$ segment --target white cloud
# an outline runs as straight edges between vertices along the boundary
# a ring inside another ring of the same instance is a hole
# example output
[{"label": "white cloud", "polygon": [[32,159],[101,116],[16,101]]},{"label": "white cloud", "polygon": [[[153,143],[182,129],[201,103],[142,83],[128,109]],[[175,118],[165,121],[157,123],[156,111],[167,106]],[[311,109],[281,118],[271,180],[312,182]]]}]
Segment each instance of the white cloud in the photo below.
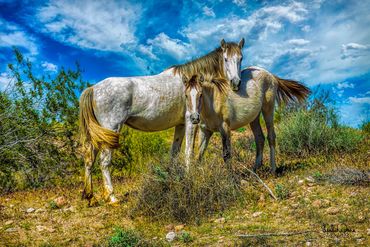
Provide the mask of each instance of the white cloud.
[{"label": "white cloud", "polygon": [[310,41],[309,40],[301,39],[290,39],[289,41],[288,39],[288,43],[293,45],[302,46],[310,43]]},{"label": "white cloud", "polygon": [[57,72],[58,68],[57,65],[54,64],[46,61],[44,61],[44,63],[43,61],[41,65],[44,69],[44,71]]},{"label": "white cloud", "polygon": [[164,33],[160,33],[153,39],[149,39],[147,42],[148,46],[149,46],[148,50],[153,50],[157,53],[169,55],[177,60],[180,60],[185,58],[189,59],[191,56],[192,52],[192,48],[190,44],[182,42],[181,40],[177,39],[173,39]]},{"label": "white cloud", "polygon": [[341,51],[342,55],[341,57],[342,59],[351,58],[356,58],[362,56],[366,56],[370,55],[370,44],[368,45],[364,45],[356,43],[350,43],[346,44],[343,44],[342,47]]},{"label": "white cloud", "polygon": [[126,1],[120,1],[116,2],[110,1],[71,1],[73,0],[61,1],[54,0],[43,6],[38,9],[36,15],[36,21],[31,22],[31,24],[56,40],[66,44],[79,47],[85,49],[94,49],[102,51],[110,51],[117,52],[127,50],[132,44],[136,44],[137,40],[135,36],[136,24],[140,17],[141,11],[139,6],[130,3]]},{"label": "white cloud", "polygon": [[293,2],[288,5],[281,5],[269,7],[262,8],[262,12],[266,13],[266,14],[274,16],[274,18],[285,18],[291,22],[294,23],[304,20],[307,13],[308,12],[306,8],[303,3],[297,2]]},{"label": "white cloud", "polygon": [[207,16],[214,17],[216,16],[212,8],[205,6],[204,6],[202,10],[203,10],[203,13]]},{"label": "white cloud", "polygon": [[232,2],[237,5],[241,7],[245,6],[246,5],[246,1],[244,0],[233,0]]},{"label": "white cloud", "polygon": [[0,74],[0,90],[4,89],[6,87],[11,83],[12,79],[8,73],[7,72],[3,72],[1,73]]},{"label": "white cloud", "polygon": [[338,83],[337,86],[338,89],[353,88],[354,88],[354,84],[352,83],[345,82],[341,83]]},{"label": "white cloud", "polygon": [[303,26],[301,29],[303,32],[310,32],[311,31],[311,27],[308,25]]},{"label": "white cloud", "polygon": [[4,47],[9,48],[13,47],[18,47],[26,49],[30,54],[28,55],[37,55],[38,53],[38,47],[36,44],[36,40],[33,36],[29,34],[20,27],[18,25],[8,22],[3,19],[0,18],[0,47]]},{"label": "white cloud", "polygon": [[354,103],[365,104],[370,104],[370,97],[349,97],[350,102]]}]

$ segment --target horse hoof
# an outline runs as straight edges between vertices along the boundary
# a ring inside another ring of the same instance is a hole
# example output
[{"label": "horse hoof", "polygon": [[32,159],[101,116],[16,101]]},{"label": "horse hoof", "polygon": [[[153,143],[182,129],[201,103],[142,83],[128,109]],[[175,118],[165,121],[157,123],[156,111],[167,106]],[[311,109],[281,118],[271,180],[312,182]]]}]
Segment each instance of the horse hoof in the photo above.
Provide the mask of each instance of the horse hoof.
[{"label": "horse hoof", "polygon": [[95,207],[99,205],[99,204],[98,200],[94,197],[93,197],[89,199],[88,203],[88,207]]}]

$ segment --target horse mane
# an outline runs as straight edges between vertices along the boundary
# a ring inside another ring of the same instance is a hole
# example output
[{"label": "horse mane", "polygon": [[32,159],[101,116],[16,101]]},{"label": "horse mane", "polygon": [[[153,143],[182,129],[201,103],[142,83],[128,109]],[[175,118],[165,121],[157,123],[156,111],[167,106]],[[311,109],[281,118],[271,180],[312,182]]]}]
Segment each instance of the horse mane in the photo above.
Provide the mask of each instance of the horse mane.
[{"label": "horse mane", "polygon": [[228,87],[228,81],[225,79],[221,77],[214,78],[210,79],[205,79],[203,75],[199,75],[195,74],[194,76],[193,74],[189,80],[186,80],[183,76],[183,81],[186,89],[198,86],[202,87],[211,88],[215,88],[221,93],[225,95],[227,93]]},{"label": "horse mane", "polygon": [[[198,74],[202,74],[206,78],[226,78],[223,67],[224,60],[223,62],[222,48],[219,47],[211,52],[201,57],[194,59],[191,61],[184,64],[179,65],[175,65],[169,68],[174,68],[174,74],[176,74],[190,78],[194,75]],[[240,54],[241,52],[239,45],[233,42],[229,42],[225,44],[228,57],[236,53]]]}]

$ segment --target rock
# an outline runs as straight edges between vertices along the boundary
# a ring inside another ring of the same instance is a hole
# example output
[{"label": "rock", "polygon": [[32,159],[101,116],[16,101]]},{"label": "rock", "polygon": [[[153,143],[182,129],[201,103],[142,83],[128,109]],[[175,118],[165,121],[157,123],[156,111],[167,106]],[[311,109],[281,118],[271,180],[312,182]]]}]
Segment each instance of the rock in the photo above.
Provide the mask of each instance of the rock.
[{"label": "rock", "polygon": [[27,213],[31,213],[35,211],[35,209],[31,207],[32,208],[28,208],[26,211]]},{"label": "rock", "polygon": [[39,231],[40,232],[45,230],[45,227],[40,225],[37,225],[36,227],[37,231]]},{"label": "rock", "polygon": [[299,180],[298,179],[298,184],[301,185],[305,182],[304,181],[303,179]]},{"label": "rock", "polygon": [[306,242],[306,246],[312,246],[312,242],[308,241]]},{"label": "rock", "polygon": [[313,177],[312,176],[308,176],[308,178],[307,176],[305,180],[310,183],[314,183],[315,181]]},{"label": "rock", "polygon": [[172,224],[167,225],[165,226],[165,230],[169,232],[169,231],[173,231],[174,229],[174,225]]},{"label": "rock", "polygon": [[367,235],[370,236],[370,228],[368,228],[367,231]]},{"label": "rock", "polygon": [[5,225],[11,225],[14,221],[13,220],[9,220],[5,222]]},{"label": "rock", "polygon": [[340,209],[335,207],[329,207],[326,211],[327,213],[332,215],[336,214],[340,212]]},{"label": "rock", "polygon": [[223,223],[227,220],[223,217],[221,218],[219,218],[214,221],[214,223]]},{"label": "rock", "polygon": [[316,208],[321,208],[322,206],[322,201],[320,200],[316,200],[312,202],[312,206]]},{"label": "rock", "polygon": [[291,204],[291,207],[295,209],[299,207],[299,203],[293,203],[295,204]]},{"label": "rock", "polygon": [[178,232],[184,229],[185,225],[184,224],[180,224],[180,225],[175,226],[175,231]]},{"label": "rock", "polygon": [[61,208],[66,205],[67,201],[66,201],[65,197],[61,196],[59,197],[57,197],[54,201],[55,203],[58,208]]},{"label": "rock", "polygon": [[64,209],[63,210],[63,211],[68,212],[76,212],[75,208],[72,206],[69,207]]},{"label": "rock", "polygon": [[169,243],[170,242],[174,241],[176,237],[176,233],[172,231],[170,233],[169,231],[166,235],[166,239]]},{"label": "rock", "polygon": [[256,212],[252,214],[252,217],[256,217],[260,216],[263,212]]},{"label": "rock", "polygon": [[17,230],[17,228],[9,228],[4,231],[6,232],[16,232]]}]

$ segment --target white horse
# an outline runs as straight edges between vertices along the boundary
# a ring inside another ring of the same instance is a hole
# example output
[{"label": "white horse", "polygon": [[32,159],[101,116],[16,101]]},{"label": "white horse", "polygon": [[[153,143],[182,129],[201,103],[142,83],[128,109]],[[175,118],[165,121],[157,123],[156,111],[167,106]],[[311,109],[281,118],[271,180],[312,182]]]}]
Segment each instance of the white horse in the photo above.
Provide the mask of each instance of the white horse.
[{"label": "white horse", "polygon": [[[101,151],[100,158],[105,190],[104,198],[111,203],[116,203],[118,199],[114,196],[110,173],[108,168],[111,161],[113,149],[118,147],[119,132],[124,124],[138,130],[147,131],[159,131],[175,127],[175,131],[171,154],[175,155],[179,152],[185,131],[185,120],[190,121],[185,115],[185,102],[184,87],[181,76],[187,76],[191,74],[200,73],[213,77],[221,77],[226,78],[230,81],[232,88],[237,89],[240,83],[240,67],[242,56],[241,50],[244,44],[244,38],[238,44],[221,40],[221,47],[204,56],[182,65],[176,65],[157,75],[137,77],[126,77],[108,78],[85,90],[80,97],[80,131],[85,163],[85,183],[82,197],[89,200],[89,205],[94,204],[93,195],[91,169],[99,151]],[[187,164],[192,152],[192,148],[185,153]],[[188,132],[193,132],[193,126],[188,124]]]},{"label": "white horse", "polygon": [[[262,164],[262,159],[264,143],[264,137],[259,120],[260,113],[262,112],[266,125],[268,133],[267,137],[269,142],[271,171],[276,173],[275,156],[275,135],[273,119],[276,100],[280,101],[301,101],[305,100],[310,91],[307,87],[297,81],[282,79],[259,67],[248,67],[242,71],[242,81],[240,85],[240,90],[236,92],[230,90],[222,78],[214,79],[211,83],[204,81],[202,75],[194,75],[189,79],[184,77],[187,110],[186,114],[190,116],[192,124],[200,124],[200,147],[198,160],[201,160],[211,137],[214,132],[221,132],[223,147],[223,157],[226,163],[231,157],[231,147],[230,132],[248,124],[249,123],[254,134],[257,148],[256,161],[254,170],[258,169]],[[188,147],[193,149],[195,134],[190,131],[185,133],[189,141],[185,144],[190,146]]]}]

